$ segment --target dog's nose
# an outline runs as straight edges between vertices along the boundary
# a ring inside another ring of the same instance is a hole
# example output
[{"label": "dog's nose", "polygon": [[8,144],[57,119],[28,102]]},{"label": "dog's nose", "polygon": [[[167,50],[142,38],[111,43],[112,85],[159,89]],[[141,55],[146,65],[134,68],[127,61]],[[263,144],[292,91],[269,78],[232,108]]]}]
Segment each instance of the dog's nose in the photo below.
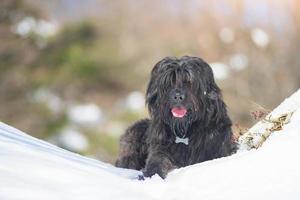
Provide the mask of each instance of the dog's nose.
[{"label": "dog's nose", "polygon": [[180,103],[185,99],[185,95],[183,93],[179,92],[175,92],[174,96],[173,94],[173,99],[176,103]]}]

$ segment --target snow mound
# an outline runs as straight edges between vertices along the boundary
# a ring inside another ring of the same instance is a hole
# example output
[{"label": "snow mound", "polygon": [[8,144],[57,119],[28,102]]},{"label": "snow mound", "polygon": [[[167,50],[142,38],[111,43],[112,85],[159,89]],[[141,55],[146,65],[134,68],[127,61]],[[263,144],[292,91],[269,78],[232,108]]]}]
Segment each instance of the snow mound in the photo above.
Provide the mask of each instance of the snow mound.
[{"label": "snow mound", "polygon": [[52,199],[86,199],[91,200],[96,199],[149,200],[157,199],[176,200],[203,199],[207,200],[218,199],[245,200],[262,199],[266,200],[286,199],[293,200],[300,199],[300,109],[300,90],[273,111],[278,114],[284,111],[289,112],[292,106],[293,114],[288,124],[284,125],[283,130],[273,132],[261,148],[248,151],[240,151],[232,156],[218,159],[175,170],[164,180],[156,176],[144,181],[139,181],[135,179],[140,172],[116,168],[110,165],[66,151],[30,136],[0,122],[0,199],[10,200],[21,199],[37,200]]}]

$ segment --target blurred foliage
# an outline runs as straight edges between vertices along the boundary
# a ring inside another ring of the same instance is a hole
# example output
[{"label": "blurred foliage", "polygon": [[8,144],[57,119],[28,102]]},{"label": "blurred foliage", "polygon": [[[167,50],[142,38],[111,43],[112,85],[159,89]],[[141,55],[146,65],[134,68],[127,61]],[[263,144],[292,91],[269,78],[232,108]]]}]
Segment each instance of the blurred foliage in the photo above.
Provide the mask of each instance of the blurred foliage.
[{"label": "blurred foliage", "polygon": [[[0,59],[0,70],[3,71],[12,70],[10,69],[15,68],[24,63],[29,63],[33,58],[36,50],[36,46],[34,45],[34,41],[30,38],[24,39],[15,34],[12,34],[12,29],[17,22],[21,20],[28,15],[37,17],[41,15],[35,8],[26,5],[23,1],[15,0],[3,0],[0,4],[0,32],[1,36]],[[5,74],[4,73],[0,73],[0,76]]]},{"label": "blurred foliage", "polygon": [[117,139],[109,134],[105,133],[100,133],[101,135],[101,137],[97,136],[100,134],[98,133],[96,134],[90,134],[90,141],[91,141],[89,150],[89,154],[95,155],[100,158],[99,159],[108,161],[112,163],[115,161],[113,160],[117,157],[118,151],[118,149],[119,143]]},{"label": "blurred foliage", "polygon": [[42,74],[38,74],[35,84],[39,86],[46,84],[61,84],[63,85],[67,83],[72,84],[78,82],[89,82],[95,85],[95,81],[99,80],[103,81],[102,77],[105,72],[105,67],[98,62],[97,59],[90,54],[91,48],[97,38],[96,29],[93,24],[85,22],[81,22],[77,24],[67,26],[57,35],[49,39],[45,48],[41,50],[37,62],[32,66],[30,70],[41,70],[37,68],[42,68],[43,70]]}]

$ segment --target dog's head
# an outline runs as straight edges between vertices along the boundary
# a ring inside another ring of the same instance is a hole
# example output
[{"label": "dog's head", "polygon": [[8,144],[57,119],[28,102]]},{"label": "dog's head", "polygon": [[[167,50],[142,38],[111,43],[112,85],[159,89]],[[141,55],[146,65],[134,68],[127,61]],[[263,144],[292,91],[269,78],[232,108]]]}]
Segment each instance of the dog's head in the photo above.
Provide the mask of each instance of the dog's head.
[{"label": "dog's head", "polygon": [[226,112],[226,108],[223,102],[220,90],[214,80],[213,72],[209,65],[200,58],[185,56],[181,58],[173,58],[167,57],[157,63],[154,67],[151,73],[151,77],[146,94],[146,101],[150,114],[152,118],[158,118],[170,125],[177,125],[184,129],[185,129],[195,121],[202,121],[208,124],[212,121],[217,122]]}]

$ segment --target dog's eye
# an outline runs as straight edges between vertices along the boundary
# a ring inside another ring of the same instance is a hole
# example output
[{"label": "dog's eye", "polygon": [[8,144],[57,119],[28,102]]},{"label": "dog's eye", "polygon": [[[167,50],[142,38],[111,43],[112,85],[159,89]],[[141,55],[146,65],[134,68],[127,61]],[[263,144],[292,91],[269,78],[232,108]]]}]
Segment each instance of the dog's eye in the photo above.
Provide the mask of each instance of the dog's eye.
[{"label": "dog's eye", "polygon": [[192,85],[190,81],[184,81],[183,84],[185,87],[191,87],[191,85]]}]

